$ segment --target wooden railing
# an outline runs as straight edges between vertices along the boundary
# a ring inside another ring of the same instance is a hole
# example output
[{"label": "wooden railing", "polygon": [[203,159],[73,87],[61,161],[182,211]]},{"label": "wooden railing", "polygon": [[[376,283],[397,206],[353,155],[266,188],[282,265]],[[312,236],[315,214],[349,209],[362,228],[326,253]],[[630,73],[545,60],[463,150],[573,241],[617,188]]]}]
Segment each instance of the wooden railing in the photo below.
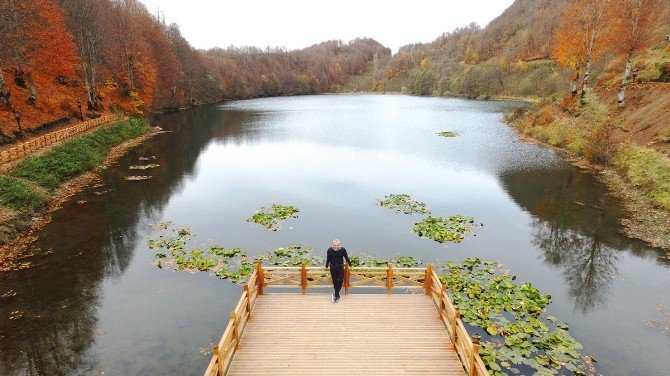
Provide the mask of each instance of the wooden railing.
[{"label": "wooden railing", "polygon": [[0,163],[4,163],[9,162],[23,158],[41,149],[65,140],[73,136],[103,124],[121,119],[116,115],[109,115],[84,122],[80,124],[55,131],[47,133],[41,136],[33,138],[28,141],[20,143],[4,150],[0,151]]},{"label": "wooden railing", "polygon": [[218,344],[213,347],[213,356],[205,373],[205,376],[218,375],[225,375],[228,368],[236,351],[239,347],[239,343],[244,328],[247,322],[252,319],[251,312],[258,295],[263,293],[262,284],[258,283],[262,280],[263,270],[261,264],[257,264],[249,279],[244,285],[244,290],[240,299],[234,310],[230,312],[230,319],[221,339]]},{"label": "wooden railing", "polygon": [[[479,343],[471,339],[460,318],[460,314],[456,309],[446,293],[446,287],[441,282],[431,263],[425,268],[394,268],[390,264],[386,267],[350,267],[346,264],[343,285],[346,294],[352,288],[362,289],[383,288],[389,294],[395,289],[422,289],[426,295],[432,299],[438,311],[438,318],[442,320],[468,376],[490,376],[478,353]],[[246,323],[251,320],[253,307],[258,295],[263,295],[266,288],[289,289],[298,289],[304,294],[311,288],[332,288],[329,271],[322,267],[264,267],[258,263],[245,286],[243,293],[236,307],[230,314],[230,320],[218,345],[213,347],[213,356],[204,376],[214,376],[225,375],[239,344]]]},{"label": "wooden railing", "polygon": [[[389,294],[394,289],[419,289],[424,288],[424,282],[426,268],[394,268],[390,264],[386,267],[357,267],[351,268],[345,264],[343,286],[346,294],[351,288],[386,289]],[[293,289],[300,289],[303,294],[310,288],[332,288],[329,270],[322,267],[303,267],[263,267],[263,288]]]},{"label": "wooden railing", "polygon": [[438,311],[438,316],[443,322],[451,338],[454,347],[461,360],[468,375],[472,376],[477,375],[489,375],[489,374],[478,352],[479,348],[479,340],[473,341],[460,318],[460,313],[455,307],[446,293],[446,287],[441,282],[431,263],[426,269],[427,279],[431,280],[427,285],[426,294],[432,298]]}]

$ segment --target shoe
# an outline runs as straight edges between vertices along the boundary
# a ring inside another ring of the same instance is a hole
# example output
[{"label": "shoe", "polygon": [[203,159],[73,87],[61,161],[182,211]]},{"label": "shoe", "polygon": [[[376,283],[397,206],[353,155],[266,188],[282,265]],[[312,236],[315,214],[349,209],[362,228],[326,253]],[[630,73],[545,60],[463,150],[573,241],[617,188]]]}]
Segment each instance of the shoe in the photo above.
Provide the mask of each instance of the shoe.
[{"label": "shoe", "polygon": [[336,301],[335,294],[333,293],[331,297],[331,300],[334,304]]},{"label": "shoe", "polygon": [[336,296],[334,301],[336,302],[334,303],[338,303],[340,300],[340,296]]}]

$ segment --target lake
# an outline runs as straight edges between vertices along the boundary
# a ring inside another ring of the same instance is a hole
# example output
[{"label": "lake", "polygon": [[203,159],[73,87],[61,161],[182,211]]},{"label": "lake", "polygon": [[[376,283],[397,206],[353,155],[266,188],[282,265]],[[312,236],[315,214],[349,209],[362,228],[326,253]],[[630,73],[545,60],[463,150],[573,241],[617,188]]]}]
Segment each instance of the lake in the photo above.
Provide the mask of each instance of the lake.
[{"label": "lake", "polygon": [[[34,268],[0,274],[0,374],[98,374],[113,375],[202,374],[209,360],[211,344],[218,341],[241,292],[240,286],[204,273],[174,272],[157,268],[146,241],[157,235],[150,225],[163,221],[190,228],[197,246],[216,244],[243,248],[251,255],[298,242],[323,254],[334,238],[340,239],[351,255],[412,255],[427,263],[476,257],[500,261],[523,282],[528,281],[553,298],[549,313],[570,324],[570,331],[597,360],[597,371],[607,375],[667,375],[670,356],[670,337],[645,321],[668,319],[657,311],[657,305],[670,306],[670,259],[666,253],[620,235],[618,222],[624,215],[621,205],[597,179],[570,165],[551,149],[523,142],[503,120],[503,110],[520,103],[386,95],[325,95],[235,101],[163,116],[151,122],[169,131],[143,143],[102,173],[102,185],[89,188],[67,201],[40,232],[34,245],[46,255],[33,258]],[[389,193],[406,193],[429,204],[434,216],[468,215],[484,225],[461,243],[444,245],[417,237],[410,229],[422,216],[402,215],[374,204]],[[299,207],[299,218],[287,220],[277,233],[246,221],[258,208],[275,203]],[[128,169],[150,155],[160,167],[136,173]],[[128,175],[152,175],[149,181],[125,181]],[[443,138],[437,132],[456,131],[457,137]]]}]

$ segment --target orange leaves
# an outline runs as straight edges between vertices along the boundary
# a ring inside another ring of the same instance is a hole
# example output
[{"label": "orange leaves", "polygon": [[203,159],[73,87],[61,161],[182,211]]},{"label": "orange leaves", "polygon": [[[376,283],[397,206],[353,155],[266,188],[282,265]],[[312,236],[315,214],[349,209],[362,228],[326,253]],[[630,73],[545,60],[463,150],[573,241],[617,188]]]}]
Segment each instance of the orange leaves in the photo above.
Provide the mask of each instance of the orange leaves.
[{"label": "orange leaves", "polygon": [[559,64],[576,71],[589,60],[597,60],[602,57],[605,46],[602,33],[610,27],[611,15],[607,10],[612,6],[612,0],[577,0],[564,10],[560,26],[555,35],[555,47],[552,55],[556,58]]},{"label": "orange leaves", "polygon": [[72,36],[66,26],[65,19],[62,11],[55,0],[36,0],[31,3],[39,17],[34,18],[36,22],[27,30],[27,39],[32,48],[30,53],[29,59],[35,71],[43,75],[56,77],[61,76],[73,78],[75,74],[74,68],[78,61]]},{"label": "orange leaves", "polygon": [[612,31],[609,42],[613,50],[618,53],[626,55],[632,55],[637,53],[651,44],[653,38],[657,36],[655,26],[659,18],[665,0],[617,0],[612,7]]}]

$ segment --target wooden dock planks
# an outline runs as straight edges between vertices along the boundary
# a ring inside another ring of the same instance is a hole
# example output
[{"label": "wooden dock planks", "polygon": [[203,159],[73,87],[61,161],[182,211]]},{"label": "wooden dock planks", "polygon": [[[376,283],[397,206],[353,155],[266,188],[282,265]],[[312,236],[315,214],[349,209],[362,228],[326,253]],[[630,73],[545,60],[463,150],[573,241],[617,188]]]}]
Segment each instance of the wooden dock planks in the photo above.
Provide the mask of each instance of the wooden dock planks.
[{"label": "wooden dock planks", "polygon": [[253,309],[252,320],[248,322],[241,337],[240,345],[232,360],[228,375],[371,375],[375,374],[396,375],[465,375],[464,370],[442,321],[437,318],[436,309],[431,299],[422,294],[357,294],[343,295],[341,302],[333,305],[328,294],[268,294],[258,296]]}]

